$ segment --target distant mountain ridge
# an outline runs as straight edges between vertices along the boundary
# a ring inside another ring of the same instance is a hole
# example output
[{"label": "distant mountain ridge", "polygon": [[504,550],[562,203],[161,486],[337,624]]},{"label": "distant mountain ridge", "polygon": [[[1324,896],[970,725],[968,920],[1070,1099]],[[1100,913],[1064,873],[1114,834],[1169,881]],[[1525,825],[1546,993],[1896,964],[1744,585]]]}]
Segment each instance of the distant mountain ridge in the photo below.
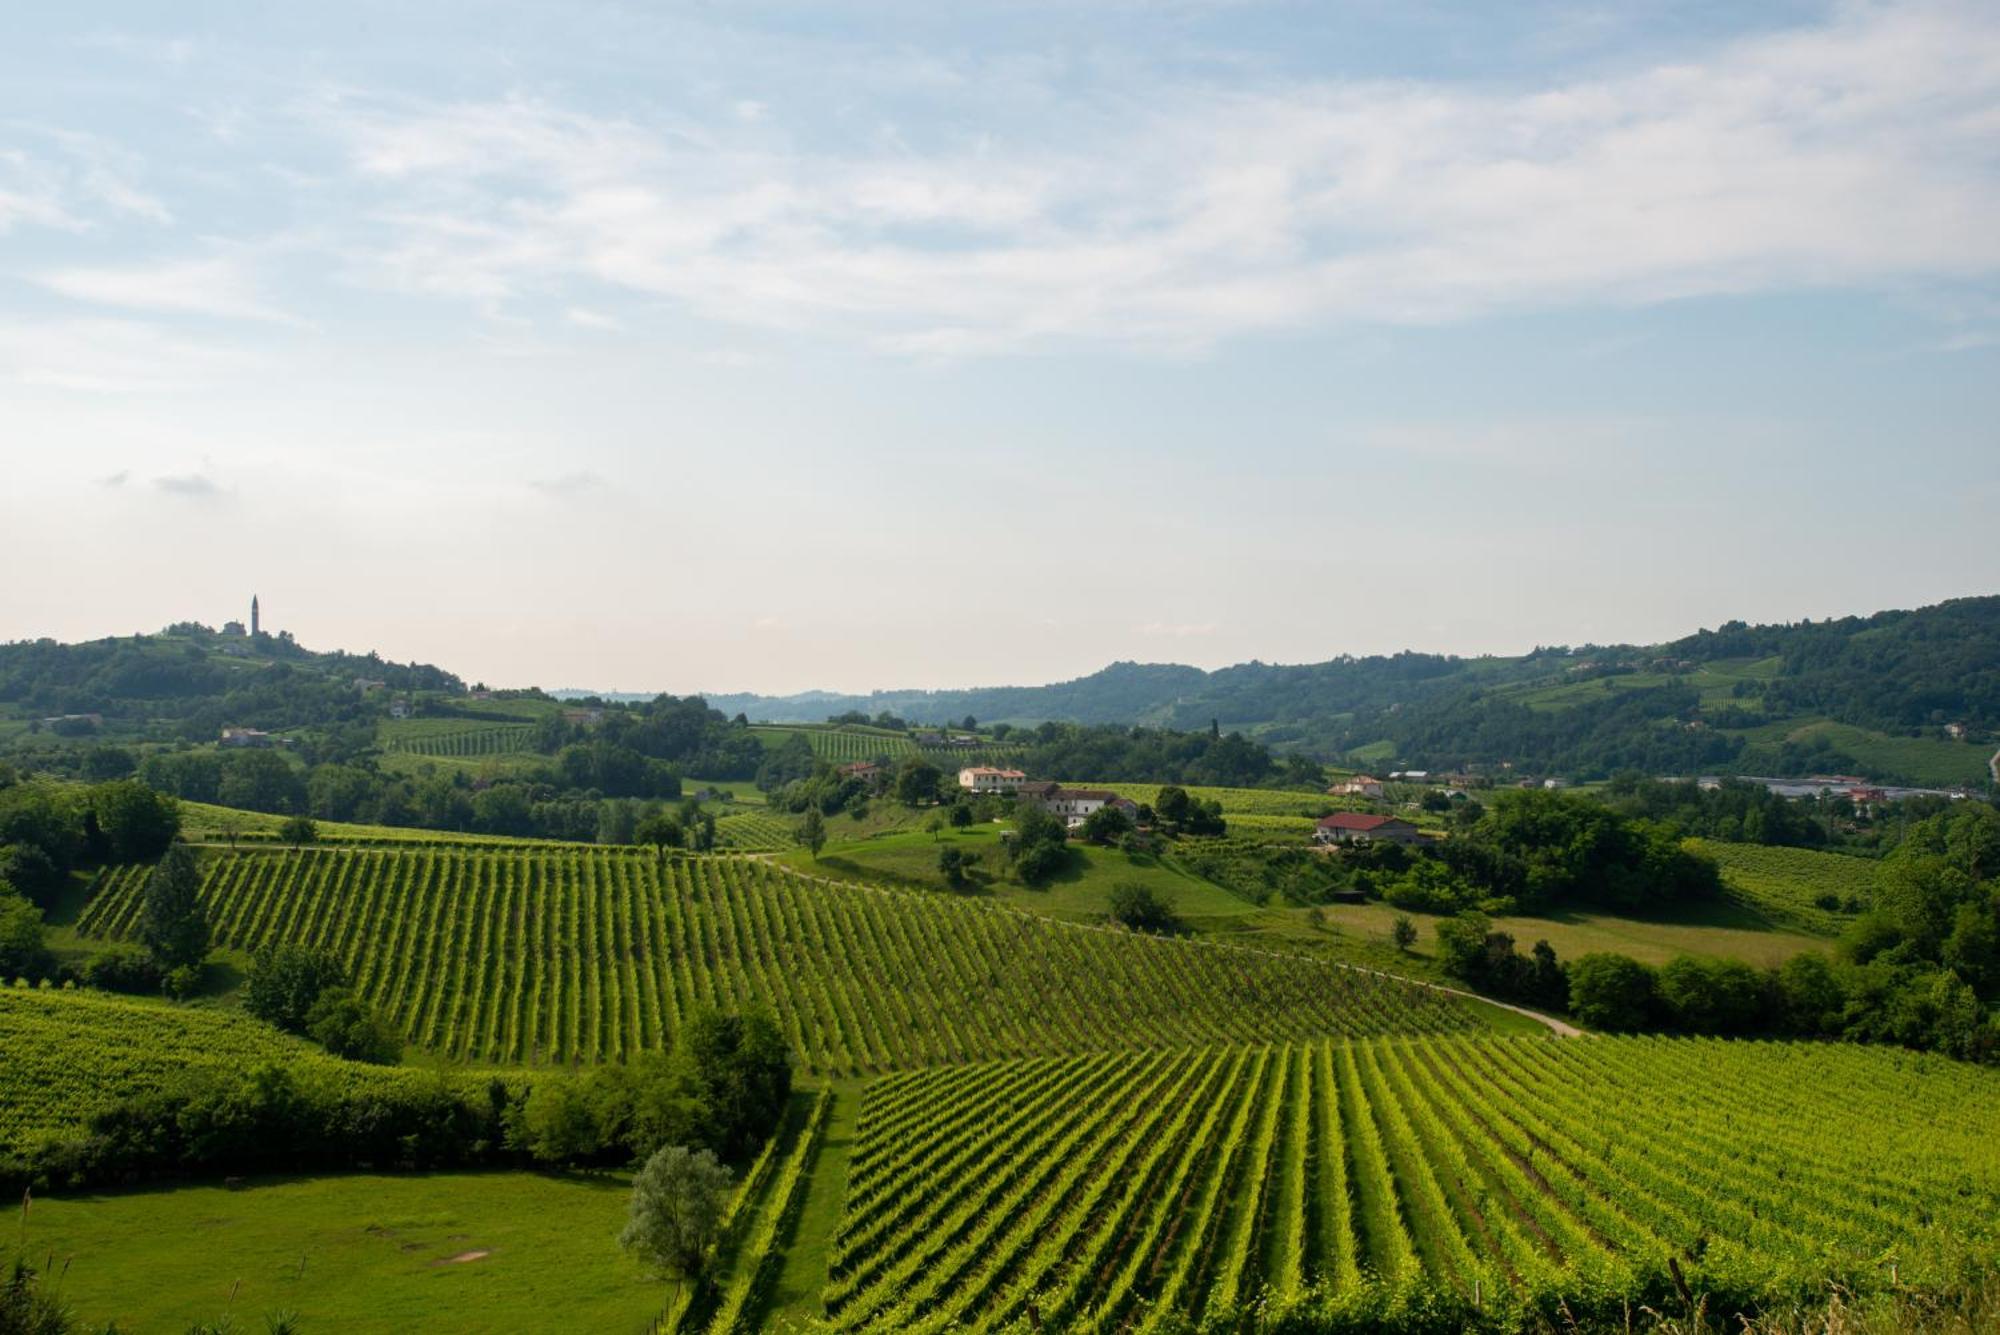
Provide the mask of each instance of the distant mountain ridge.
[{"label": "distant mountain ridge", "polygon": [[1209,671],[1183,665],[1118,662],[1087,676],[1050,685],[789,695],[719,694],[705,697],[721,711],[767,722],[817,722],[852,709],[932,724],[974,717],[983,723],[1059,721],[1241,730],[1270,744],[1327,759],[1433,768],[1480,766],[1591,777],[1630,767],[1655,773],[1836,771],[1917,783],[1985,782],[1986,741],[2000,732],[2000,598],[1989,595],[1863,617],[1754,626],[1736,620],[1663,644],[1543,648],[1519,657],[1462,657],[1409,652],[1294,666],[1251,662]]}]

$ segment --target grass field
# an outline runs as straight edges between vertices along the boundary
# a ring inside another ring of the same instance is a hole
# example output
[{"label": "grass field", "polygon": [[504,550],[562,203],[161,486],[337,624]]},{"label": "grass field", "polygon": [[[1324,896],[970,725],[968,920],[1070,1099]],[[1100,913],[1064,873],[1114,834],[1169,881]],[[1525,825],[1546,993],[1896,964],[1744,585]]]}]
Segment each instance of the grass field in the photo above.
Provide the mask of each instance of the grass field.
[{"label": "grass field", "polygon": [[[418,1046],[448,1060],[490,1065],[615,1060],[660,1047],[697,1005],[773,1007],[801,1063],[812,1073],[855,1074],[944,1061],[1143,1044],[1463,1029],[1478,1023],[1457,1005],[1417,987],[1336,968],[1316,960],[1060,923],[993,903],[824,880],[770,862],[730,857],[656,860],[650,852],[562,846],[504,853],[464,847],[216,853],[205,859],[202,895],[218,944],[244,950],[275,940],[315,943],[337,952],[364,994]],[[76,925],[86,938],[129,938],[138,919],[145,867],[108,875]]]},{"label": "grass field", "polygon": [[175,1332],[228,1315],[240,1331],[261,1330],[264,1313],[292,1311],[307,1334],[428,1330],[503,1332],[641,1331],[664,1307],[667,1286],[647,1278],[613,1241],[626,1213],[627,1183],[620,1175],[559,1176],[500,1171],[444,1174],[368,1174],[296,1179],[254,1179],[236,1191],[215,1184],[77,1197],[37,1195],[20,1238],[38,1263],[52,1254],[62,1272],[58,1291],[90,1328],[115,1320],[126,1332]]},{"label": "grass field", "polygon": [[[1871,859],[1817,850],[1754,845],[1707,840],[1689,840],[1690,847],[1716,861],[1730,895],[1779,925],[1820,936],[1836,936],[1855,918],[1857,911],[1873,904],[1881,864]],[[1834,908],[1819,902],[1829,895],[1839,903]]]},{"label": "grass field", "polygon": [[1216,1329],[1261,1298],[1267,1315],[1289,1312],[1302,1330],[1345,1317],[1345,1330],[1428,1303],[1441,1330],[1454,1312],[1510,1327],[1536,1313],[1616,1319],[1630,1307],[1669,1305],[1669,1257],[1719,1309],[1845,1285],[1862,1291],[1943,1278],[1951,1256],[1991,1257],[2000,1245],[2000,1073],[1855,1046],[1637,1039],[1561,1043],[1494,1039],[1378,1040],[1003,1063],[900,1075],[869,1087],[847,1176],[848,1203],[830,1254],[825,1309],[839,1329],[892,1331],[991,1330],[1025,1319],[1036,1328],[1147,1331],[1201,1321]]}]

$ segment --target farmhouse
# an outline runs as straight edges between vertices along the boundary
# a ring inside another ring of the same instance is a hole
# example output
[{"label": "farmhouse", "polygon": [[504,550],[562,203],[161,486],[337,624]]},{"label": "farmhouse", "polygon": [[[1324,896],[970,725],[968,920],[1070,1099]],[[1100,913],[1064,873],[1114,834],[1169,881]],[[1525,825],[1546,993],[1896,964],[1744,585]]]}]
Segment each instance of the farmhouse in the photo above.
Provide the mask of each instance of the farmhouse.
[{"label": "farmhouse", "polygon": [[1319,820],[1314,836],[1316,843],[1336,844],[1386,842],[1407,846],[1421,845],[1425,839],[1415,825],[1394,817],[1348,812],[1336,812]]},{"label": "farmhouse", "polygon": [[565,722],[576,725],[588,727],[603,723],[604,711],[600,708],[572,708],[563,710],[562,715]]},{"label": "farmhouse", "polygon": [[246,748],[266,748],[272,746],[276,740],[268,732],[251,728],[237,727],[225,727],[221,730],[220,745],[225,747]]},{"label": "farmhouse", "polygon": [[961,769],[958,775],[958,785],[966,791],[983,794],[1002,793],[1018,793],[1028,782],[1028,777],[1024,771],[984,766],[974,766]]},{"label": "farmhouse", "polygon": [[837,767],[837,773],[843,778],[856,779],[872,783],[876,777],[884,773],[883,767],[871,761],[858,761],[843,764]]},{"label": "farmhouse", "polygon": [[1064,788],[1054,782],[1022,786],[1018,791],[1022,800],[1034,802],[1053,815],[1063,818],[1071,825],[1080,824],[1097,810],[1109,806],[1120,810],[1136,821],[1138,808],[1136,803],[1108,790]]},{"label": "farmhouse", "polygon": [[410,702],[406,699],[399,698],[391,701],[389,708],[390,718],[400,720],[411,717],[412,709]]},{"label": "farmhouse", "polygon": [[1343,796],[1356,796],[1379,799],[1383,796],[1383,784],[1380,779],[1364,774],[1358,774],[1348,779],[1336,783],[1327,790],[1328,795]]}]

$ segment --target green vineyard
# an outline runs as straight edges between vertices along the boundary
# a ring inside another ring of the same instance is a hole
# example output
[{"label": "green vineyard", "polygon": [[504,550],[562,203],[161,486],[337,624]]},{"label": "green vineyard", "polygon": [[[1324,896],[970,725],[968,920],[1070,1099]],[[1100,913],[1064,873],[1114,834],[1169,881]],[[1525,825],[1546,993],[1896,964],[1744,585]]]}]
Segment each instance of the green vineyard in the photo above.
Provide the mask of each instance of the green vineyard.
[{"label": "green vineyard", "polygon": [[467,724],[454,721],[423,721],[385,725],[385,745],[387,750],[413,755],[444,758],[473,758],[525,753],[533,750],[535,727],[530,724]]},{"label": "green vineyard", "polygon": [[0,988],[0,1147],[1,1151],[41,1133],[77,1129],[92,1113],[128,1095],[148,1091],[185,1070],[211,1068],[239,1071],[264,1063],[281,1063],[299,1072],[326,1071],[351,1087],[354,1081],[418,1080],[417,1073],[343,1062],[237,1012],[129,999],[97,992]]},{"label": "green vineyard", "polygon": [[717,822],[717,836],[721,847],[738,851],[755,852],[781,851],[795,846],[794,829],[795,818],[788,818],[761,811],[737,813],[721,817]]},{"label": "green vineyard", "polygon": [[921,746],[906,734],[877,729],[853,727],[764,725],[754,730],[773,748],[793,734],[805,736],[816,757],[836,764],[888,760],[894,762],[916,754],[945,770],[954,772],[961,766],[978,764],[995,765],[1013,762],[1023,753],[1020,749],[985,741],[976,746]]},{"label": "green vineyard", "polygon": [[1672,1303],[1671,1256],[1694,1289],[1739,1303],[1822,1294],[1829,1281],[1862,1290],[1938,1277],[1954,1256],[1993,1261],[2000,1234],[2000,1074],[1885,1050],[1706,1040],[1614,1039],[1564,1042],[1444,1037],[1173,1050],[1008,1062],[906,1073],[872,1083],[866,1094],[824,1298],[830,1322],[847,1330],[1154,1329],[1228,1320],[1256,1303],[1273,1326],[1292,1315],[1296,1329],[1445,1328],[1480,1311],[1499,1325],[1544,1324]]},{"label": "green vineyard", "polygon": [[[692,1008],[771,1006],[805,1067],[816,1074],[855,1074],[940,1062],[1121,1047],[1467,1029],[1478,1025],[1455,1001],[1420,986],[1293,956],[1063,924],[1002,907],[915,892],[827,882],[767,862],[733,857],[656,859],[649,851],[576,847],[539,851],[331,849],[210,855],[201,893],[218,945],[247,949],[278,940],[322,945],[343,958],[358,987],[417,1044],[458,1062],[606,1062],[662,1046]],[[78,925],[85,936],[127,938],[137,929],[147,868],[133,866],[105,876]]]},{"label": "green vineyard", "polygon": [[1880,864],[1868,858],[1807,849],[1695,839],[1688,846],[1719,863],[1726,896],[1753,908],[1775,923],[1824,936],[1836,936],[1858,911],[1874,904]]}]

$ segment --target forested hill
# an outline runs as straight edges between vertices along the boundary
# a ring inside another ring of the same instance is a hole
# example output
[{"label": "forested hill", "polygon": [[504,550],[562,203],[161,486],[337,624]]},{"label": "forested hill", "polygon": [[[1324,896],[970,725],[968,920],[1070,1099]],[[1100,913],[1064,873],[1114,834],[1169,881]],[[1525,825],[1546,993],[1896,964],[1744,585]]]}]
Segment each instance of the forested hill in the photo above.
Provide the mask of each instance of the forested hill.
[{"label": "forested hill", "polygon": [[463,691],[460,678],[434,665],[392,663],[372,653],[316,652],[302,647],[288,634],[227,635],[195,623],[179,623],[160,633],[65,644],[46,639],[0,644],[0,718],[53,720],[58,733],[66,717],[95,715],[112,724],[146,725],[189,740],[213,740],[220,728],[230,725],[271,729],[363,723],[370,729],[379,707],[367,708],[356,681],[376,682],[387,692]]},{"label": "forested hill", "polygon": [[1209,672],[1186,666],[1119,663],[1084,678],[1048,686],[787,697],[709,696],[715,708],[770,721],[815,721],[850,709],[939,723],[974,715],[979,721],[1141,723],[1196,730],[1213,722],[1323,759],[1433,769],[1512,764],[1516,771],[1590,777],[1632,767],[1655,773],[1850,773],[1890,782],[1978,784],[2000,736],[2000,597],[1980,597],[1864,617],[1756,626],[1733,622],[1662,645],[1551,647],[1520,657],[1460,657],[1410,653],[1285,666],[1253,662]]}]

